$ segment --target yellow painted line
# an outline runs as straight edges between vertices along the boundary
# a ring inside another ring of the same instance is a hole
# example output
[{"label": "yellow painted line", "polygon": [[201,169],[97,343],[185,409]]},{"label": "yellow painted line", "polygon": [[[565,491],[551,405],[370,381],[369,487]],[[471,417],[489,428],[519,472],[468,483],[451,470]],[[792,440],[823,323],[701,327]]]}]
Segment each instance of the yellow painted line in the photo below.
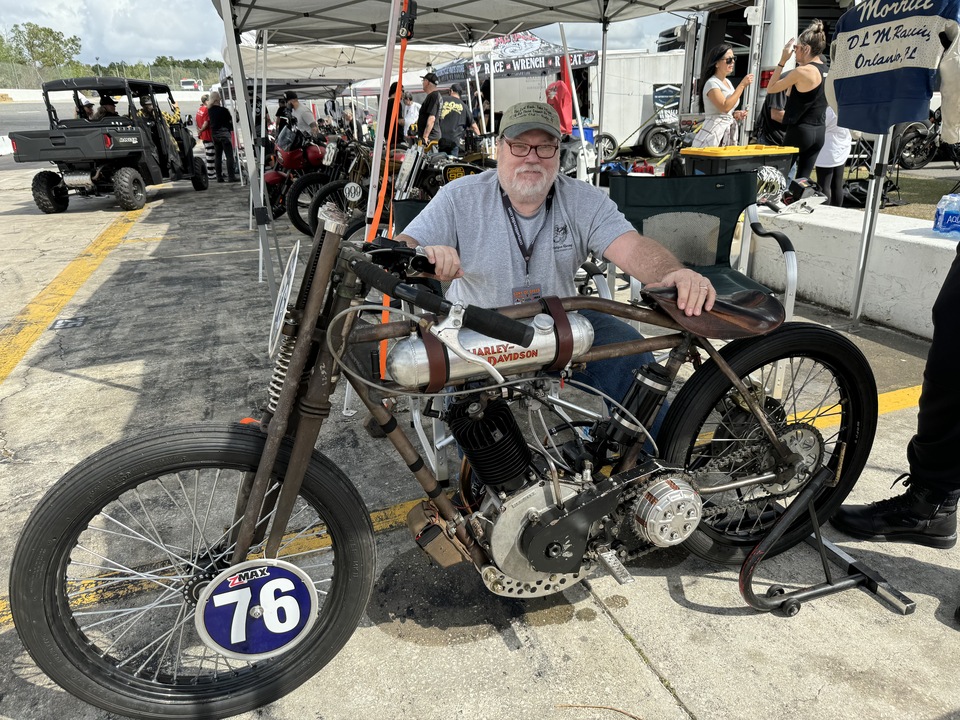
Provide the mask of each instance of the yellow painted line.
[{"label": "yellow painted line", "polygon": [[108,227],[72,261],[5,327],[0,332],[0,384],[4,381],[40,337],[49,327],[80,288],[100,265],[109,253],[122,243],[125,236],[143,213],[142,209],[124,213]]}]

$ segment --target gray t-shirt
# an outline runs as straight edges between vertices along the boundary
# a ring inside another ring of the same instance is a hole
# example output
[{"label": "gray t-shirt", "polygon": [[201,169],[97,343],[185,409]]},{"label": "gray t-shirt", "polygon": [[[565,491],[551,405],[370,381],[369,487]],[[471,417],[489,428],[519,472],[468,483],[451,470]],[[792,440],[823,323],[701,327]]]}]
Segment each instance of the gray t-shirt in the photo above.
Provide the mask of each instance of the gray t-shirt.
[{"label": "gray t-shirt", "polygon": [[444,245],[457,248],[464,276],[452,282],[446,294],[447,299],[487,307],[514,305],[516,289],[539,286],[542,294],[564,297],[575,295],[574,275],[591,251],[599,257],[615,239],[634,229],[604,192],[588,184],[560,175],[554,185],[554,197],[549,210],[544,207],[528,221],[517,214],[524,242],[528,249],[533,244],[528,274],[526,264],[508,220],[502,200],[496,170],[490,170],[478,175],[465,177],[445,186],[403,232],[422,245]]},{"label": "gray t-shirt", "polygon": [[317,122],[311,109],[301,102],[296,110],[291,109],[290,116],[295,117],[297,121],[296,126],[299,131],[307,135],[311,135],[311,125]]}]

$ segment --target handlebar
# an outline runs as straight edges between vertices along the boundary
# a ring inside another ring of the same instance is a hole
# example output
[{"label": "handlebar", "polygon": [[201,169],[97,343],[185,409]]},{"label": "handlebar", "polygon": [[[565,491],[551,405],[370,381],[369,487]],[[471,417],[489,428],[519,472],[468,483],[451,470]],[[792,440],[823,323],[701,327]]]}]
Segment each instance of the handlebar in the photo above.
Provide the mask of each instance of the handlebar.
[{"label": "handlebar", "polygon": [[[361,281],[387,295],[401,299],[429,312],[447,316],[454,305],[421,286],[403,283],[397,276],[387,272],[375,263],[353,256],[350,260],[351,269]],[[534,333],[532,326],[504,316],[496,311],[468,304],[463,314],[463,326],[485,335],[527,348],[532,344]],[[418,263],[411,263],[415,268]]]}]

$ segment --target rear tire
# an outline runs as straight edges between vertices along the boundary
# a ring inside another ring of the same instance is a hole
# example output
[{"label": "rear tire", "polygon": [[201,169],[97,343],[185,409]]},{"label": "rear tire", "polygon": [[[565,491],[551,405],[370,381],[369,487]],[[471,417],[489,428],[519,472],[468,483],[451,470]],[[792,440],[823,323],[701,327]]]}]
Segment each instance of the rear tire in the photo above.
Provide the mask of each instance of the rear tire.
[{"label": "rear tire", "polygon": [[113,183],[115,195],[121,207],[125,210],[131,211],[143,208],[146,200],[146,192],[143,178],[137,170],[127,167],[122,167],[114,174]]},{"label": "rear tire", "polygon": [[209,178],[205,161],[203,158],[193,157],[193,176],[191,180],[193,187],[196,191],[203,191],[208,189],[209,185]]},{"label": "rear tire", "polygon": [[34,176],[32,183],[32,192],[36,205],[43,213],[52,214],[64,212],[67,208],[69,203],[69,196],[60,174],[50,171],[43,171]]},{"label": "rear tire", "polygon": [[[139,718],[200,718],[233,716],[266,705],[295,689],[326,665],[348,641],[363,615],[373,584],[376,552],[371,522],[357,490],[331,460],[314,451],[277,559],[294,563],[309,574],[319,594],[318,619],[305,639],[280,655],[256,662],[226,658],[203,645],[194,625],[196,588],[229,565],[232,548],[230,533],[238,488],[256,469],[267,438],[262,432],[244,426],[198,425],[158,431],[114,444],[81,462],[49,491],[29,519],[12,560],[10,604],[18,633],[39,667],[66,690],[88,703],[112,712]],[[285,474],[293,441],[285,440],[272,477],[272,492]],[[251,547],[249,558],[263,551],[263,543]]]},{"label": "rear tire", "polygon": [[[696,555],[717,563],[740,564],[768,533],[782,510],[824,465],[835,470],[843,457],[838,485],[823,488],[814,499],[819,522],[826,522],[847,496],[867,462],[877,426],[877,391],[870,365],[856,346],[834,330],[803,323],[787,323],[766,336],[742,339],[726,345],[720,354],[753,393],[778,436],[804,457],[805,472],[792,478],[703,496],[705,517],[684,546]],[[695,373],[673,400],[657,439],[663,458],[699,475],[705,487],[772,471],[776,455],[757,421],[730,382],[712,360]],[[813,529],[809,515],[803,514],[772,549],[770,555],[784,551],[803,540]]]},{"label": "rear tire", "polygon": [[937,148],[936,144],[927,137],[916,130],[908,130],[903,135],[900,146],[899,163],[906,170],[921,169],[930,163],[936,154]]}]

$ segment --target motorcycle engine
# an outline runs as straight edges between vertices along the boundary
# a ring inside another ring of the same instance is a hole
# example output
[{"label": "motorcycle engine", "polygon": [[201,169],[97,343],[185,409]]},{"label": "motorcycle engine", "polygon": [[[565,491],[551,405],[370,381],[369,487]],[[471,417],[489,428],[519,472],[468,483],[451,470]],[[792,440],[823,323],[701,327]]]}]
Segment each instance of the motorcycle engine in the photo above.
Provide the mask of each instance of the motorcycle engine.
[{"label": "motorcycle engine", "polygon": [[615,549],[625,559],[639,548],[668,547],[683,542],[694,532],[702,517],[702,503],[686,472],[651,460],[631,471],[611,478],[581,473],[552,475],[558,470],[539,453],[532,452],[508,403],[501,397],[478,393],[450,405],[445,418],[473,473],[472,497],[479,498],[479,510],[470,516],[470,526],[477,541],[485,548],[494,563],[482,569],[482,580],[494,594],[513,597],[536,597],[555,593],[582,580],[585,570],[603,549]]}]

